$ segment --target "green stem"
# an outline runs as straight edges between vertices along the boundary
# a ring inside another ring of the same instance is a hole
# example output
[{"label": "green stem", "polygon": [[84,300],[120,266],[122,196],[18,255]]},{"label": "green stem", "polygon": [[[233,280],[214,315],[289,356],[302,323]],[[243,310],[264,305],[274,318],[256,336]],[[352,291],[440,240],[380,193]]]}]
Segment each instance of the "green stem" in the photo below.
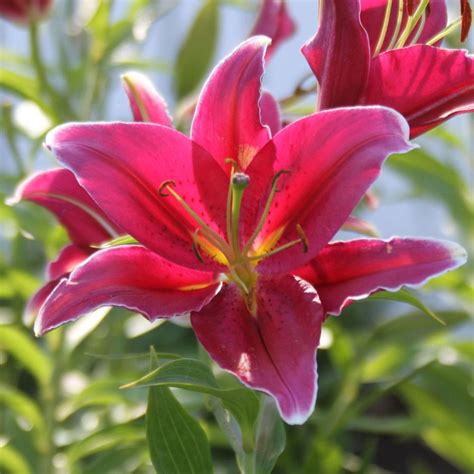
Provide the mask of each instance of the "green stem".
[{"label": "green stem", "polygon": [[2,106],[2,114],[4,118],[5,128],[5,133],[10,150],[11,150],[13,159],[17,168],[19,178],[23,178],[27,173],[27,171],[22,159],[21,155],[18,149],[16,139],[16,131],[12,119],[12,108],[11,104],[7,103]]}]

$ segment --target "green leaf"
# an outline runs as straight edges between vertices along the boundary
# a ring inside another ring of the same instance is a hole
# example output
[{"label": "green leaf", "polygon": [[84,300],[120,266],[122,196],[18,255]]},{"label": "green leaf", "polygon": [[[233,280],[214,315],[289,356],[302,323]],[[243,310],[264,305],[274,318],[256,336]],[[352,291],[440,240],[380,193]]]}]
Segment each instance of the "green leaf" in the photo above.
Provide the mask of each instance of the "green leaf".
[{"label": "green leaf", "polygon": [[33,341],[33,340],[16,327],[11,325],[0,326],[0,347],[14,357],[33,375],[34,375],[41,384],[45,385],[49,383],[52,369],[50,360],[48,358]]},{"label": "green leaf", "polygon": [[285,448],[286,440],[286,435],[284,426],[280,416],[276,408],[275,403],[270,397],[266,396],[263,402],[262,402],[256,429],[255,458],[255,472],[261,474],[271,473],[279,457]]},{"label": "green leaf", "polygon": [[443,325],[447,324],[440,318],[431,310],[413,293],[406,289],[401,289],[397,292],[381,291],[373,294],[367,299],[372,300],[387,300],[406,303],[420,310],[425,314],[438,322]]},{"label": "green leaf", "polygon": [[[1,472],[12,474],[29,474],[32,472],[29,466],[18,451],[7,445],[0,447],[0,468],[2,468]],[[7,471],[2,471],[4,467]]]},{"label": "green leaf", "polygon": [[208,366],[197,360],[183,358],[178,360],[167,362],[138,380],[123,386],[123,388],[158,386],[174,387],[214,396],[222,400],[226,409],[230,411],[237,420],[242,430],[245,443],[249,442],[249,437],[253,435],[253,427],[258,415],[259,400],[255,393],[245,388],[231,389],[223,389],[219,387],[212,372]]},{"label": "green leaf", "polygon": [[167,387],[155,387],[149,389],[148,407],[146,417],[146,430],[151,460],[153,465],[158,473],[175,474],[185,474],[189,473],[204,474],[213,472],[209,445],[206,435],[198,422],[186,412]]},{"label": "green leaf", "polygon": [[215,51],[218,31],[218,2],[215,0],[207,0],[204,4],[196,17],[192,26],[182,44],[179,51],[175,66],[176,88],[178,99],[180,99],[192,92],[200,83],[209,68]]}]

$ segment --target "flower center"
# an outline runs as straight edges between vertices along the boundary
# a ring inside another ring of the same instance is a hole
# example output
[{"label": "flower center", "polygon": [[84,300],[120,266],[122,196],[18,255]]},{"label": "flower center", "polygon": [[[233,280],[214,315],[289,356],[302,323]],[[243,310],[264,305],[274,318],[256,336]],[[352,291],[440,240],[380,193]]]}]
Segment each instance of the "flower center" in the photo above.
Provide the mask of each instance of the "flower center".
[{"label": "flower center", "polygon": [[308,248],[307,239],[301,226],[297,223],[296,228],[298,239],[293,240],[279,246],[275,246],[281,236],[281,232],[272,239],[267,239],[267,243],[257,248],[253,245],[263,228],[267,218],[276,193],[279,192],[278,181],[281,175],[290,173],[286,170],[281,170],[274,175],[272,182],[270,192],[258,223],[249,239],[242,245],[240,228],[242,201],[246,189],[250,183],[249,176],[236,170],[239,164],[230,159],[225,161],[231,164],[231,169],[226,208],[226,240],[210,227],[174,189],[175,183],[171,180],[164,181],[157,192],[161,198],[173,197],[193,219],[197,225],[193,235],[193,249],[197,259],[204,263],[201,250],[227,265],[226,279],[236,284],[240,289],[245,298],[249,311],[254,315],[256,311],[256,301],[255,294],[258,277],[256,266],[263,259],[276,254],[296,245],[302,245],[305,253]]}]

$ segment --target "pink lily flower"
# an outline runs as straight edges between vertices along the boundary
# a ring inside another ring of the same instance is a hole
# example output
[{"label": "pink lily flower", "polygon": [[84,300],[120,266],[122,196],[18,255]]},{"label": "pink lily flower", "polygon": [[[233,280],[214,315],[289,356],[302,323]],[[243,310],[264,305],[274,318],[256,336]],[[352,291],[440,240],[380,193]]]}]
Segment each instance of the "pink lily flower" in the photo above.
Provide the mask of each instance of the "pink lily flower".
[{"label": "pink lily flower", "polygon": [[[98,246],[123,234],[119,227],[110,220],[79,184],[73,173],[65,169],[60,168],[37,173],[21,183],[14,195],[8,202],[12,205],[21,201],[29,201],[39,205],[50,211],[67,231],[72,243],[65,246],[60,252],[56,260],[49,263],[46,269],[47,283],[32,296],[25,310],[25,319],[33,322],[41,306],[59,282],[70,274],[73,269],[98,250]],[[172,127],[172,120],[168,113],[166,103],[146,77],[141,74],[133,72],[122,76],[124,89],[128,97],[134,120],[138,122],[148,121]]]},{"label": "pink lily flower", "polygon": [[[464,50],[440,48],[439,44],[445,30],[447,19],[446,6],[443,0],[429,2],[429,9],[423,10],[427,2],[399,0],[322,0],[320,26],[315,36],[303,46],[302,51],[319,82],[318,109],[322,110],[341,106],[378,104],[393,108],[401,113],[410,124],[410,137],[414,138],[456,115],[474,110],[474,57]],[[408,13],[408,3],[412,4],[412,17]],[[417,12],[421,12],[420,21],[414,21]],[[468,10],[468,4],[464,9],[464,17]]]},{"label": "pink lily flower", "polygon": [[268,38],[255,36],[242,44],[215,68],[201,93],[192,126],[191,139],[170,127],[147,123],[91,123],[62,125],[48,134],[46,143],[112,221],[140,243],[109,248],[94,253],[55,288],[40,310],[35,327],[37,336],[101,306],[115,305],[141,312],[149,321],[189,312],[196,336],[217,363],[249,386],[273,396],[284,420],[291,424],[303,423],[314,410],[317,389],[316,354],[325,313],[336,312],[350,299],[359,299],[381,288],[397,288],[402,284],[418,285],[428,278],[464,263],[465,251],[455,244],[425,239],[362,240],[328,244],[379,173],[388,154],[410,151],[407,122],[396,112],[384,107],[345,108],[321,112],[292,123],[272,136],[270,128],[261,122],[259,105],[261,77]]},{"label": "pink lily flower", "polygon": [[52,4],[52,0],[0,0],[0,16],[20,24],[27,24],[31,21],[41,19],[47,15]]}]

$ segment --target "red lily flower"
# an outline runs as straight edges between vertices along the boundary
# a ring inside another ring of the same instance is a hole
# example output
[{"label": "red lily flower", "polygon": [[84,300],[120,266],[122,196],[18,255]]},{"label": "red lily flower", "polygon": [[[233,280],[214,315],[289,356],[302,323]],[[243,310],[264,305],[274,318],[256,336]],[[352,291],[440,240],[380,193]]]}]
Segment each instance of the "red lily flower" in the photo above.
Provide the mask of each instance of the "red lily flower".
[{"label": "red lily flower", "polygon": [[[321,112],[294,122],[271,137],[270,129],[261,123],[259,105],[260,87],[267,37],[255,37],[245,42],[216,67],[202,91],[192,126],[192,140],[167,126],[139,123],[106,123],[66,124],[48,133],[46,144],[115,223],[141,243],[104,249],[92,255],[57,286],[41,308],[35,328],[38,335],[74,319],[98,307],[108,305],[122,306],[140,312],[149,320],[189,312],[195,334],[214,360],[224,369],[236,375],[244,384],[272,395],[286,423],[303,423],[313,410],[316,397],[316,350],[325,313],[378,289],[421,283],[424,279],[462,264],[465,252],[459,246],[431,240],[397,239],[387,242],[372,240],[327,244],[376,178],[387,155],[412,149],[407,142],[408,127],[398,112],[382,107],[349,108]],[[305,274],[315,282],[316,288],[301,278]],[[344,274],[338,267],[338,260],[344,261]],[[357,260],[355,268],[351,264],[352,252]],[[320,286],[325,300],[317,295]]]},{"label": "red lily flower", "polygon": [[[53,290],[63,278],[67,277],[72,270],[97,250],[97,246],[123,234],[119,227],[109,219],[78,183],[73,173],[65,169],[54,169],[37,173],[20,184],[13,198],[8,201],[10,205],[22,201],[31,201],[52,212],[67,231],[72,243],[63,248],[55,261],[49,263],[46,269],[47,283],[36,292],[30,300],[25,310],[25,320],[30,321],[34,320],[41,306]],[[146,77],[138,73],[127,73],[122,78],[125,91],[129,99],[130,105],[135,121],[148,121],[171,127],[172,122],[167,110],[167,105]]]},{"label": "red lily flower", "polygon": [[[464,50],[444,49],[438,46],[437,34],[445,28],[447,19],[445,2],[441,0],[429,3],[429,7],[410,31],[414,16],[409,16],[405,1],[375,0],[324,0],[322,6],[319,29],[314,37],[303,46],[302,51],[319,82],[318,108],[322,110],[342,106],[375,104],[388,106],[400,112],[408,120],[413,138],[431,129],[455,115],[474,111],[474,58]],[[414,14],[422,4],[416,0],[413,4]]]},{"label": "red lily flower", "polygon": [[47,15],[52,3],[52,0],[0,0],[0,16],[21,24],[26,24],[33,20],[39,20]]}]

